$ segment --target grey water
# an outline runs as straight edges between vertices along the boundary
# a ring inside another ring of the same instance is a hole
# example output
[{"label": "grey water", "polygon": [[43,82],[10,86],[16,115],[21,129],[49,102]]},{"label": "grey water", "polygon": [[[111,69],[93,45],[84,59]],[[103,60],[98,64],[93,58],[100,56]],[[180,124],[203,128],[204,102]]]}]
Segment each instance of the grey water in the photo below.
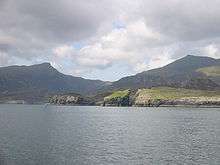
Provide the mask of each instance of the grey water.
[{"label": "grey water", "polygon": [[203,164],[220,165],[220,109],[216,108],[139,108],[132,107],[126,108],[110,107],[82,107],[60,106],[26,105],[0,105],[0,165],[83,165],[92,164],[96,165],[101,164],[161,164],[163,165],[168,164]]}]

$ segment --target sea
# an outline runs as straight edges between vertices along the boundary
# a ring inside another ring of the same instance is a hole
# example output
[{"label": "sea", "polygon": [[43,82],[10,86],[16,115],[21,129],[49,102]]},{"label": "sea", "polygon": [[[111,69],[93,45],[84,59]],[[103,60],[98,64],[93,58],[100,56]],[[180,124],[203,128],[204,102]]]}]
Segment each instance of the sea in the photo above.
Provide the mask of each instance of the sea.
[{"label": "sea", "polygon": [[220,165],[220,108],[205,108],[161,107],[157,108],[149,107],[112,107],[78,106],[29,105],[1,104],[0,107],[0,165],[110,165],[143,165],[203,165]]}]

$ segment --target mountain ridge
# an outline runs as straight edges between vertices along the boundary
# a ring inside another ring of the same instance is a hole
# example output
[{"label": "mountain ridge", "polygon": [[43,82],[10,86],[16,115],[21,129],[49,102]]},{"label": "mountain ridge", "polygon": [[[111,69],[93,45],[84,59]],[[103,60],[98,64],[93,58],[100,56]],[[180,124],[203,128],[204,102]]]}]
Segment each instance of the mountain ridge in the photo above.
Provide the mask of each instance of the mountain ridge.
[{"label": "mountain ridge", "polygon": [[[27,99],[28,101],[43,100],[43,98],[53,94],[66,93],[78,93],[84,95],[93,95],[120,89],[131,89],[148,88],[160,86],[164,86],[180,88],[215,90],[220,89],[220,77],[218,76],[211,77],[202,72],[208,67],[220,68],[220,59],[216,59],[208,57],[188,55],[163,67],[142,72],[132,76],[125,77],[113,82],[97,80],[92,80],[63,74],[56,69],[48,62],[27,66],[24,65],[20,66],[16,65],[4,67],[0,67],[0,100],[7,99]],[[25,97],[19,97],[19,95],[23,96]]]},{"label": "mountain ridge", "polygon": [[[164,86],[184,87],[188,85],[184,85],[184,81],[189,81],[195,77],[199,78],[200,79],[207,79],[207,77],[201,73],[200,73],[195,70],[204,67],[216,65],[220,65],[220,59],[216,59],[208,57],[198,56],[188,55],[175,61],[163,67],[146,71],[144,71],[135,75],[131,76],[124,77],[117,81],[113,83],[113,86],[120,89],[120,88],[124,86],[124,87],[129,88],[135,84],[136,88],[146,87],[163,86]],[[219,81],[217,84],[220,83]],[[217,82],[212,82],[215,83]]]},{"label": "mountain ridge", "polygon": [[[79,77],[76,77],[68,75],[62,74],[48,63],[39,64],[28,66],[12,66],[4,67],[0,68],[0,94],[1,98],[7,97],[14,99],[14,96],[20,93],[22,95],[32,95],[32,96],[36,95],[36,98],[42,97],[45,95],[49,95],[55,93],[62,93],[71,92],[85,94],[92,93],[103,86],[105,86],[105,82],[98,80],[90,80]],[[26,96],[23,97],[26,98]]]}]

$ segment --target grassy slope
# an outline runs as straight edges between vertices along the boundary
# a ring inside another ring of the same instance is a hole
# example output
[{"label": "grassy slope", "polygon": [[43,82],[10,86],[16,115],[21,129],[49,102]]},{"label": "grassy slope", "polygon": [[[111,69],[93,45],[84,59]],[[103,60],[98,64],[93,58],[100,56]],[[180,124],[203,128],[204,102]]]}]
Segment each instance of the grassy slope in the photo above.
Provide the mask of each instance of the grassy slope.
[{"label": "grassy slope", "polygon": [[138,91],[138,95],[147,97],[151,99],[177,99],[187,97],[220,97],[220,91],[214,91],[198,90],[194,90],[179,88],[160,87],[159,87],[155,88],[147,89],[142,89]]},{"label": "grassy slope", "polygon": [[123,98],[129,95],[130,91],[129,89],[121,91],[116,91],[114,92],[110,95],[104,98],[104,100],[109,100],[117,98]]},{"label": "grassy slope", "polygon": [[201,72],[208,76],[215,76],[213,77],[217,76],[220,76],[220,66],[213,66],[211,67],[207,67],[198,69],[198,70],[196,71]]}]

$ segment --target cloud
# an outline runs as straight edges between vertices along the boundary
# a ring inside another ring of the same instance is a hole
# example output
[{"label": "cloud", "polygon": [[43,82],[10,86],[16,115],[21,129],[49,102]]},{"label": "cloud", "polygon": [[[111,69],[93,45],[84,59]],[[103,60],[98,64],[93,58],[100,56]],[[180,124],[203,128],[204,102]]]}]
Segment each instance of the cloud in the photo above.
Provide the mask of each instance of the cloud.
[{"label": "cloud", "polygon": [[[53,59],[56,61],[68,60],[75,64],[71,68],[74,74],[81,74],[85,72],[91,72],[97,70],[97,69],[104,70],[111,67],[115,65],[127,66],[129,72],[133,74],[139,72],[150,69],[162,66],[166,64],[171,61],[169,52],[167,47],[163,46],[162,45],[164,39],[162,35],[158,33],[147,27],[143,19],[140,19],[133,22],[127,22],[123,28],[114,28],[109,32],[97,39],[97,41],[89,44],[85,46],[78,50],[71,46],[65,45],[58,47],[54,49],[54,53],[57,58]],[[162,46],[158,48],[159,44]]]},{"label": "cloud", "polygon": [[96,0],[91,1],[87,0],[58,0],[55,2],[52,0],[40,0],[36,1],[24,0],[0,0],[0,7],[0,27],[0,65],[25,64],[30,64],[48,61],[52,63],[55,67],[65,73],[90,78],[99,78],[97,73],[103,72],[103,78],[111,80],[120,78],[121,74],[114,75],[113,73],[119,70],[126,72],[126,75],[134,74],[146,70],[162,66],[188,54],[201,55],[206,55],[216,58],[220,58],[220,12],[218,8],[220,1],[216,0],[208,1],[196,0],[192,1],[188,0],[183,1],[173,0],[159,1],[161,0],[138,0],[134,1],[130,0],[104,0],[100,1]]},{"label": "cloud", "polygon": [[64,46],[60,46],[53,49],[53,53],[54,53],[56,57],[61,58],[67,58],[73,55],[75,51],[74,47],[73,47],[66,45],[62,45]]},{"label": "cloud", "polygon": [[211,44],[207,46],[204,48],[204,53],[210,56],[211,57],[215,58],[219,58],[220,56],[220,52],[218,47],[214,44]]},{"label": "cloud", "polygon": [[10,63],[9,60],[10,60],[6,53],[5,52],[1,52],[0,50],[0,65],[2,66],[6,66]]},{"label": "cloud", "polygon": [[[31,35],[33,37],[45,39],[50,40],[54,40],[57,42],[65,41],[63,42],[82,39],[91,35],[96,31],[101,23],[106,19],[110,18],[114,10],[110,6],[112,4],[105,0],[101,2],[97,3],[92,3],[91,1],[83,0],[78,1],[62,0],[57,0],[55,4],[53,0],[40,0],[36,1],[22,0],[17,1],[15,0],[8,0],[1,15],[2,17],[7,15],[6,19],[3,24],[7,28],[9,33],[14,30],[26,32],[27,35]],[[9,24],[16,26],[16,29]],[[109,5],[109,7],[105,6]]]},{"label": "cloud", "polygon": [[159,32],[165,34],[174,39],[184,41],[193,41],[205,39],[215,37],[219,37],[220,33],[220,29],[218,28],[220,25],[220,14],[218,6],[220,5],[220,1],[216,0],[209,1],[193,0],[195,1],[187,0],[183,1],[173,0],[159,1],[161,0],[157,0],[153,1],[144,1],[141,12],[142,12],[145,18],[147,24],[155,29]]},{"label": "cloud", "polygon": [[[5,21],[0,21],[0,44],[8,45],[10,48],[9,56],[19,56],[20,58],[34,60],[38,56],[51,56],[47,53],[54,47],[58,45],[70,43],[85,39],[96,34],[99,28],[106,20],[110,20],[114,15],[114,9],[111,8],[111,2],[106,0],[98,3],[92,3],[91,1],[83,0],[78,1],[64,0],[59,0],[55,2],[52,0],[40,0],[36,1],[22,0],[9,0],[5,1],[1,1],[0,19]],[[10,38],[10,41],[3,42],[3,40]]]}]

